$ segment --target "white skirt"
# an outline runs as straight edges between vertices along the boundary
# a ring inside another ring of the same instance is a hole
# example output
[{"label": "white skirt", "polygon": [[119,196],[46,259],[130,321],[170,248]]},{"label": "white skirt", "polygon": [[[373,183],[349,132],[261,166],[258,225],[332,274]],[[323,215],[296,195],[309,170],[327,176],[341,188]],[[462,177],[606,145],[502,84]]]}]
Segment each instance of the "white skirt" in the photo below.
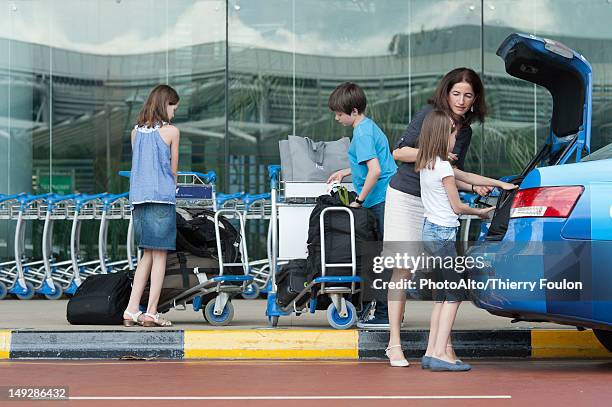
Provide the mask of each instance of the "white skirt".
[{"label": "white skirt", "polygon": [[422,203],[421,198],[402,192],[388,186],[386,194],[384,221],[384,239],[382,256],[387,257],[395,257],[398,253],[403,256],[405,254],[416,257],[421,256],[423,252],[422,238],[422,234],[424,219],[424,209]]},{"label": "white skirt", "polygon": [[384,241],[394,241],[398,242],[415,241],[422,241],[422,232],[424,220],[424,209],[421,198],[397,190],[388,186],[386,194],[384,224]]}]

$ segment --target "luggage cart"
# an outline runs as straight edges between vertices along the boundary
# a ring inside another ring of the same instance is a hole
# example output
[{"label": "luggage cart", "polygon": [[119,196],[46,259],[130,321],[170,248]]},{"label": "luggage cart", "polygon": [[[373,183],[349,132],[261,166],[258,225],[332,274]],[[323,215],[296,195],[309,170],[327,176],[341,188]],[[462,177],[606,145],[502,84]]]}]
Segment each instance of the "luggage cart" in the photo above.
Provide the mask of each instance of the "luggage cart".
[{"label": "luggage cart", "polygon": [[[269,271],[269,258],[259,260],[249,261],[249,273],[253,278],[253,282],[248,286],[246,291],[241,294],[244,299],[257,299],[262,292],[267,293],[269,289],[270,274]],[[248,194],[243,197],[241,209],[246,220],[257,220],[261,221],[270,219],[271,209],[271,193],[265,193],[261,194]],[[270,245],[271,234],[270,223],[269,223],[266,240],[266,246]]]},{"label": "luggage cart", "polygon": [[[101,214],[97,214],[100,219],[100,227],[98,237],[98,249],[99,265],[94,268],[94,273],[106,274],[121,270],[129,269],[131,264],[129,249],[127,259],[112,261],[108,254],[108,234],[109,220],[115,220],[132,218],[128,198],[129,192],[118,194],[107,194],[101,198],[102,203]],[[130,246],[130,225],[128,225],[128,249]]]},{"label": "luggage cart", "polygon": [[[205,320],[212,325],[228,325],[234,317],[234,310],[231,299],[244,292],[253,279],[248,273],[248,253],[244,237],[245,225],[245,219],[238,206],[244,194],[217,194],[215,188],[216,174],[211,171],[207,173],[189,172],[179,172],[176,198],[177,208],[196,208],[213,210],[219,269],[218,275],[210,276],[196,268],[190,271],[197,279],[197,284],[166,301],[158,305],[158,312],[163,313],[172,309],[185,310],[190,302],[194,311],[202,311]],[[221,238],[221,227],[220,216],[227,216],[239,220],[240,245],[239,250],[241,255],[242,263],[224,262]],[[228,267],[240,267],[244,270],[242,275],[227,275],[224,270]],[[129,177],[129,171],[122,171],[120,175]]]},{"label": "luggage cart", "polygon": [[[249,275],[249,263],[245,224],[246,218],[241,210],[242,201],[245,195],[242,191],[234,194],[217,194],[215,198],[215,210],[214,221],[219,269],[219,274],[209,279],[205,274],[199,272],[198,277],[200,284],[190,290],[199,290],[199,293],[192,297],[192,306],[195,311],[202,310],[204,319],[212,325],[221,326],[229,324],[233,318],[234,311],[231,299],[238,295],[248,292],[248,288],[253,281],[253,277]],[[240,263],[226,262],[223,255],[220,225],[220,216],[230,219],[238,219],[239,234],[240,242],[239,247]],[[242,275],[225,275],[226,267],[240,267],[244,270]],[[204,305],[204,301],[212,294],[213,298],[208,300]]]},{"label": "luggage cart", "polygon": [[54,293],[45,294],[46,299],[55,300],[61,298],[65,289],[70,294],[74,293],[77,287],[72,285],[71,261],[56,261],[53,256],[52,250],[54,221],[59,220],[68,220],[74,211],[74,199],[79,195],[75,194],[65,195],[54,194],[46,198],[45,203],[44,225],[43,229],[42,240],[43,266],[38,269],[37,273],[44,276],[45,280],[51,279],[53,285],[55,289]]},{"label": "luggage cart", "polygon": [[[0,300],[4,299],[9,293],[7,288],[15,283],[9,271],[16,266],[16,261],[14,260],[9,260],[0,262]],[[14,194],[8,195],[4,194],[0,194],[0,220],[11,220],[11,207],[16,204],[19,197],[26,195],[22,193],[19,194]]]},{"label": "luggage cart", "polygon": [[44,272],[39,271],[44,262],[43,260],[35,261],[26,257],[25,252],[25,238],[26,220],[37,220],[41,218],[40,214],[46,211],[45,199],[53,194],[29,195],[19,195],[11,206],[11,219],[17,219],[14,248],[15,266],[10,269],[7,273],[8,278],[11,282],[8,288],[8,293],[16,295],[17,298],[23,300],[30,300],[35,294],[52,296],[57,293],[56,286],[51,277],[47,277]]},{"label": "luggage cart", "polygon": [[[315,206],[315,199],[326,192],[327,185],[323,183],[289,183],[280,181],[280,166],[268,166],[271,191],[271,209],[272,239],[271,250],[269,254],[271,274],[271,290],[268,294],[268,298],[266,314],[272,327],[276,327],[280,316],[288,315],[294,312],[299,316],[307,305],[298,305],[300,300],[315,289],[317,294],[309,300],[308,311],[314,313],[317,307],[317,296],[328,295],[331,301],[326,311],[328,323],[335,329],[348,329],[357,322],[357,310],[349,298],[360,292],[361,277],[357,276],[354,217],[350,209],[341,207],[325,208],[320,215],[321,261],[321,276],[308,283],[293,301],[285,307],[280,307],[276,301],[276,276],[280,262],[298,258],[306,258],[307,254],[306,244],[310,214]],[[330,212],[347,212],[350,220],[351,263],[328,264],[325,255],[325,234],[324,225],[325,215],[329,216]],[[351,276],[331,276],[326,273],[328,267],[343,267],[351,269]],[[279,194],[281,184],[284,184],[284,197]],[[347,188],[352,188],[351,184],[346,184]]]},{"label": "luggage cart", "polygon": [[[178,171],[176,202],[176,207],[183,207],[204,208],[216,211],[217,207],[216,178],[216,174],[213,170],[207,173],[191,172],[184,172]],[[129,176],[129,171],[124,171],[124,176]]]},{"label": "luggage cart", "polygon": [[94,270],[100,263],[99,258],[94,260],[84,261],[80,255],[80,234],[82,221],[96,219],[96,213],[101,213],[102,203],[102,198],[108,194],[106,193],[92,195],[82,194],[74,198],[74,210],[70,213],[72,217],[72,221],[70,243],[70,266],[65,270],[71,272],[71,276],[66,276],[70,281],[70,286],[64,289],[67,294],[74,294],[73,290],[79,287],[83,280],[89,276],[95,274]]}]

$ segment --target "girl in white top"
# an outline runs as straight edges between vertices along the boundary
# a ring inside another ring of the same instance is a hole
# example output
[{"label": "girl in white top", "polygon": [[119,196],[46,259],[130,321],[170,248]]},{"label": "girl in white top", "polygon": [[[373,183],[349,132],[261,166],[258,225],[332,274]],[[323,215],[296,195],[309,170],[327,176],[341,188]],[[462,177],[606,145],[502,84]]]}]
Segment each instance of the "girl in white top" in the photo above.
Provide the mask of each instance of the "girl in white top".
[{"label": "girl in white top", "polygon": [[[415,168],[420,174],[421,195],[424,208],[423,242],[430,255],[443,258],[456,256],[455,246],[456,236],[459,225],[458,218],[460,214],[476,215],[484,219],[493,208],[473,208],[461,202],[456,185],[456,179],[473,185],[494,186],[509,190],[518,186],[466,172],[452,167],[447,159],[455,144],[456,131],[454,122],[444,111],[434,110],[425,117],[419,140],[419,148]],[[433,290],[432,296],[435,302],[430,321],[430,331],[427,349],[422,361],[422,367],[437,371],[463,371],[470,370],[470,365],[457,360],[453,352],[447,351],[450,334],[460,302],[467,299],[466,289],[445,288]],[[429,277],[436,282],[458,283],[463,277],[461,273],[452,268],[438,267]]]}]

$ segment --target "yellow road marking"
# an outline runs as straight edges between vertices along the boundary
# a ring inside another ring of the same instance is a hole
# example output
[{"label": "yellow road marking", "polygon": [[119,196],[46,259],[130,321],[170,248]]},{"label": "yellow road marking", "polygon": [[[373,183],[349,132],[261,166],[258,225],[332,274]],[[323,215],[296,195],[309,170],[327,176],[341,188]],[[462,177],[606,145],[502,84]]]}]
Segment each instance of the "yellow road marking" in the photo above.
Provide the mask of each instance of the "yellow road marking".
[{"label": "yellow road marking", "polygon": [[184,331],[184,358],[216,359],[220,358],[241,359],[358,359],[358,332],[354,330],[343,331],[315,330],[284,331],[262,330],[204,331],[188,331]]},{"label": "yellow road marking", "polygon": [[11,330],[0,330],[0,359],[9,359],[10,355],[11,334]]},{"label": "yellow road marking", "polygon": [[606,350],[599,342],[591,330],[580,331],[559,329],[561,330],[531,330],[532,358],[538,358],[591,357],[612,357],[612,353]]}]

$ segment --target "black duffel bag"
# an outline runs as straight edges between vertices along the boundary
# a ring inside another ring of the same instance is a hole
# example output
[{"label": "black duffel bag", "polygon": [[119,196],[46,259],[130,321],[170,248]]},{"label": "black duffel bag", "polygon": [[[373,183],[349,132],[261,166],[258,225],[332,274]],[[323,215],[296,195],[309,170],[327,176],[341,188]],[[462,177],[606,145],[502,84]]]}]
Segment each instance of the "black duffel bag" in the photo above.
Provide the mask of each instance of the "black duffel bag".
[{"label": "black duffel bag", "polygon": [[108,274],[94,275],[87,278],[79,287],[74,295],[69,301],[67,307],[67,319],[69,323],[76,325],[117,325],[122,323],[123,319],[123,313],[128,304],[131,290],[131,281],[127,271],[121,271],[116,273]]},{"label": "black duffel bag", "polygon": [[[295,299],[308,283],[308,272],[305,259],[290,260],[288,264],[282,266],[276,280],[277,288],[277,293],[276,302],[280,307],[284,307],[290,304]],[[306,293],[296,304],[298,307],[302,307],[310,299],[310,293]]]}]

